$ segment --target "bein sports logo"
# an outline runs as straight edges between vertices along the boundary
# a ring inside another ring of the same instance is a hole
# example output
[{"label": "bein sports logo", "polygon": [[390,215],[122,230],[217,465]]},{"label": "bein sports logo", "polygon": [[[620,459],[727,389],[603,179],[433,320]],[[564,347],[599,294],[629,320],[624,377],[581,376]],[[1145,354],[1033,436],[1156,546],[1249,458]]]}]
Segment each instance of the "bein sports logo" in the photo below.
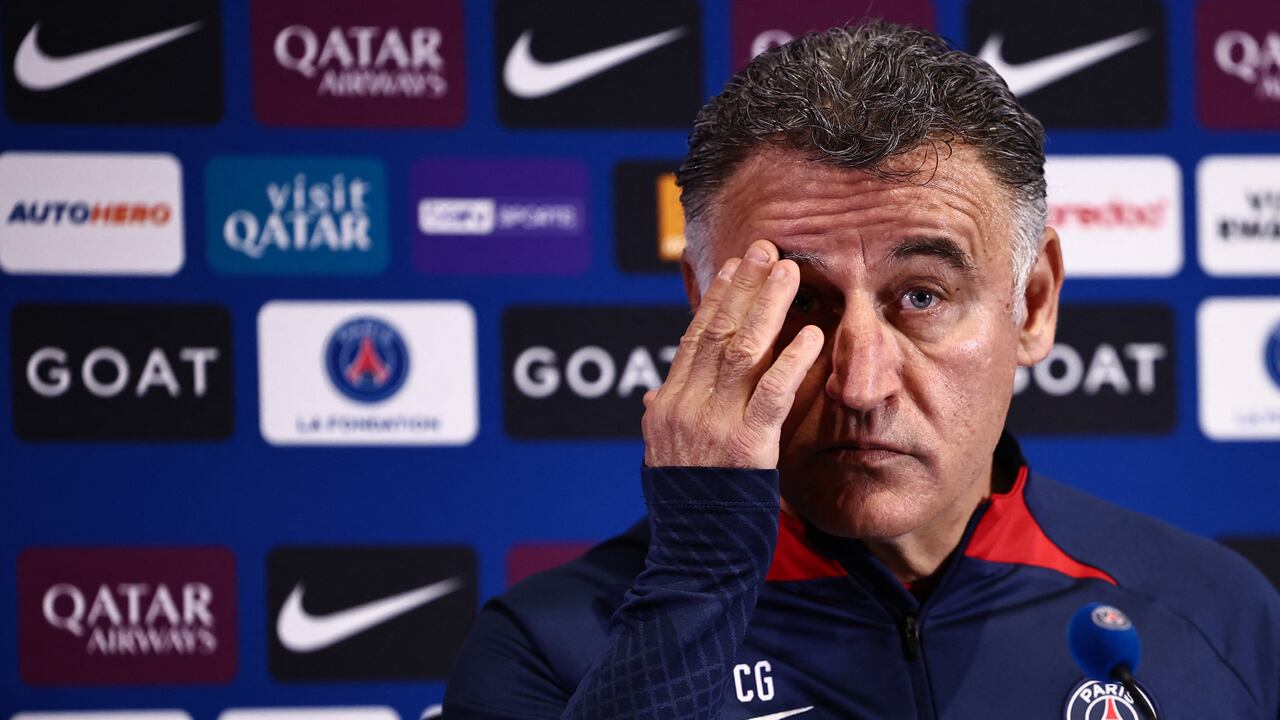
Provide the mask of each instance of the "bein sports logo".
[{"label": "bein sports logo", "polygon": [[373,317],[361,317],[344,322],[331,335],[326,344],[325,365],[330,381],[346,397],[364,403],[377,403],[394,395],[402,386],[408,374],[409,356],[406,346],[397,330],[389,324]]}]

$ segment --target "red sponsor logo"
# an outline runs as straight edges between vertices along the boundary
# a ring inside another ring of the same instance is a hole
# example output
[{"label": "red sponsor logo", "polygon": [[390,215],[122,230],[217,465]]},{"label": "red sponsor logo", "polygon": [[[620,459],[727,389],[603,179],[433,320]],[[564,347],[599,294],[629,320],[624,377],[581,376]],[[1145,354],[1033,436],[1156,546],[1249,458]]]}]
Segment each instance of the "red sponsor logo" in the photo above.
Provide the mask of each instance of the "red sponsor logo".
[{"label": "red sponsor logo", "polygon": [[90,548],[86,549],[31,549],[20,554],[18,571],[20,671],[26,681],[34,685],[103,684],[228,683],[235,675],[236,637],[234,556],[223,548]]},{"label": "red sponsor logo", "polygon": [[1048,224],[1058,228],[1073,226],[1100,229],[1156,229],[1164,226],[1169,220],[1170,200],[1162,198],[1151,202],[1132,202],[1117,198],[1098,203],[1073,202],[1067,203],[1050,203],[1048,209]]},{"label": "red sponsor logo", "polygon": [[587,542],[561,542],[557,543],[524,543],[515,545],[509,552],[507,558],[507,583],[508,587],[534,574],[557,567],[578,558],[595,544]]}]

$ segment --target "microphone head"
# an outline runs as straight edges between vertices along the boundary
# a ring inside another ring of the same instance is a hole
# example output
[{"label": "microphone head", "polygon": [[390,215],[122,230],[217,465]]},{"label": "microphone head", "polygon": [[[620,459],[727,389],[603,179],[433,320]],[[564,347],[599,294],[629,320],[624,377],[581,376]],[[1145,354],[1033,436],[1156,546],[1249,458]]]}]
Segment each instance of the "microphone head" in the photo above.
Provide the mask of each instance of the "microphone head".
[{"label": "microphone head", "polygon": [[1068,644],[1072,655],[1079,667],[1092,679],[1103,681],[1112,679],[1112,673],[1117,666],[1124,665],[1132,672],[1136,671],[1141,653],[1139,636],[1131,620],[1117,608],[1099,603],[1088,603],[1076,612],[1068,625],[1067,632]]}]

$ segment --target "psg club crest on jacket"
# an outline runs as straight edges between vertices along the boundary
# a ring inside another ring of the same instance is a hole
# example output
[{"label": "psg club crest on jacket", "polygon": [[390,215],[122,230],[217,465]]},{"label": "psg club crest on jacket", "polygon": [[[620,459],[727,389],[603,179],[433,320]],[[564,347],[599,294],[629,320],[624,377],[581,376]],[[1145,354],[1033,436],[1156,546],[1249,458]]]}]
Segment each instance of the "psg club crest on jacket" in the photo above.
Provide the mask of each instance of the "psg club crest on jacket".
[{"label": "psg club crest on jacket", "polygon": [[[1145,720],[1136,709],[1134,698],[1119,682],[1109,682],[1105,683],[1086,678],[1078,683],[1067,698],[1064,711],[1064,720]],[[1139,686],[1138,690],[1150,701],[1150,697]],[[1127,623],[1127,618],[1120,616]]]},{"label": "psg club crest on jacket", "polygon": [[331,335],[327,344],[325,363],[330,380],[338,390],[348,397],[361,402],[374,403],[387,399],[397,392],[407,377],[409,366],[408,351],[398,331],[387,323],[372,317],[361,317],[344,322]]}]

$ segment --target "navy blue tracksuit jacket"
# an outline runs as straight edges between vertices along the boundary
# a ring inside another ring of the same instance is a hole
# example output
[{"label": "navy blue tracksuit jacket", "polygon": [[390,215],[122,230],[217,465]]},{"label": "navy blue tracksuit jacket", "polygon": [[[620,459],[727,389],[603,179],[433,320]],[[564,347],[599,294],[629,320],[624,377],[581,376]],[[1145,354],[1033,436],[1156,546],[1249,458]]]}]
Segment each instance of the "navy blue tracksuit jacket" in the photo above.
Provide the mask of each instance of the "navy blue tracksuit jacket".
[{"label": "navy blue tracksuit jacket", "polygon": [[643,471],[649,519],[572,563],[529,579],[486,605],[450,679],[444,706],[445,720],[589,718],[712,718],[765,720],[843,718],[1139,720],[1131,699],[1119,685],[1088,681],[1071,659],[1064,630],[1072,614],[1088,601],[1108,603],[1128,614],[1142,635],[1143,653],[1136,677],[1163,720],[1280,720],[1280,597],[1260,574],[1228,549],[1029,472],[1013,439],[1005,436],[996,460],[1018,470],[1015,488],[982,503],[923,603],[899,583],[860,542],[828,536],[779,511],[777,471],[665,468]]}]

